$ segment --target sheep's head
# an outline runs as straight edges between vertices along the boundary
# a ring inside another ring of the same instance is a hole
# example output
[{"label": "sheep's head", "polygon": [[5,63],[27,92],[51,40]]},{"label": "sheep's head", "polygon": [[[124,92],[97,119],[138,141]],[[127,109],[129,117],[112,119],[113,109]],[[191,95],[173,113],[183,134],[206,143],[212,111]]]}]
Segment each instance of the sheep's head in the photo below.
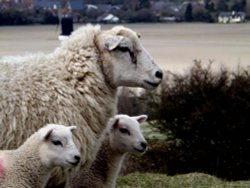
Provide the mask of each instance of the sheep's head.
[{"label": "sheep's head", "polygon": [[40,149],[40,156],[43,163],[44,164],[49,167],[60,166],[65,167],[69,167],[76,166],[80,161],[80,154],[73,141],[72,132],[77,128],[74,126],[66,127],[66,126],[55,124],[48,124],[47,126],[39,130],[41,137],[42,141],[42,145]]},{"label": "sheep's head", "polygon": [[142,45],[139,40],[138,34],[130,29],[121,26],[117,26],[110,30],[102,31],[96,38],[96,43],[101,55],[103,66],[103,70],[107,80],[113,87],[123,86],[138,87],[142,87],[146,89],[152,89],[158,86],[161,82],[163,76],[162,71],[154,62],[152,58]]},{"label": "sheep's head", "polygon": [[147,148],[147,143],[141,132],[140,127],[140,123],[144,122],[147,118],[147,116],[145,115],[135,116],[133,117],[125,115],[117,115],[109,121],[109,134],[111,145],[114,151],[116,151],[122,154],[129,152],[130,153],[137,154],[141,154],[145,152]]}]

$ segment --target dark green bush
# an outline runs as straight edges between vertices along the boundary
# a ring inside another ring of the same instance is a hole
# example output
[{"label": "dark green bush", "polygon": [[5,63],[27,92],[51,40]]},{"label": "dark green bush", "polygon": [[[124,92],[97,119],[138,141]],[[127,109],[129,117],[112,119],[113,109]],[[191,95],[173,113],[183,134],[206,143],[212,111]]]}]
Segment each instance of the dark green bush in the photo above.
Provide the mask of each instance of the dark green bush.
[{"label": "dark green bush", "polygon": [[227,179],[250,179],[250,134],[250,76],[248,70],[240,69],[235,73],[222,69],[218,72],[212,71],[211,64],[204,68],[198,61],[187,74],[183,75],[180,74],[166,73],[165,78],[161,86],[157,92],[155,91],[146,93],[144,97],[147,100],[143,102],[148,105],[147,112],[154,125],[158,127],[162,133],[168,134],[171,133],[172,142],[162,143],[165,149],[158,157],[164,159],[164,165],[167,165],[167,173],[171,175],[179,173],[184,173],[198,171],[212,174]]}]

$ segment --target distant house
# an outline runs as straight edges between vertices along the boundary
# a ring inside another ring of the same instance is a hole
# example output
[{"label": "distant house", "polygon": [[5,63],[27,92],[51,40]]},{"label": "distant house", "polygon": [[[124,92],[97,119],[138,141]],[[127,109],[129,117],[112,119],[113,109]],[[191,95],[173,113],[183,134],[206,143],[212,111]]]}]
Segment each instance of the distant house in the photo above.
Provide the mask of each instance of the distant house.
[{"label": "distant house", "polygon": [[12,6],[13,2],[9,1],[1,1],[0,4],[0,10],[6,10],[10,8]]},{"label": "distant house", "polygon": [[118,17],[110,13],[106,14],[105,14],[101,16],[98,18],[97,17],[97,22],[106,23],[118,23],[120,20]]},{"label": "distant house", "polygon": [[86,3],[85,8],[87,11],[92,10],[97,10],[99,8],[95,5],[91,4],[87,4]]},{"label": "distant house", "polygon": [[152,3],[151,7],[153,11],[160,11],[164,10],[177,12],[178,10],[179,12],[179,4],[174,2],[167,2],[163,1],[160,1]]},{"label": "distant house", "polygon": [[151,3],[151,8],[152,10],[161,22],[174,22],[178,20],[180,16],[180,5],[178,3],[174,2],[167,2],[163,1],[159,0],[161,1]]},{"label": "distant house", "polygon": [[218,17],[218,22],[221,23],[240,23],[245,21],[246,13],[244,12],[237,12],[234,11],[230,12],[221,12]]},{"label": "distant house", "polygon": [[122,9],[121,8],[121,5],[117,5],[105,4],[95,4],[97,5],[91,4],[86,4],[85,7],[86,10],[98,10],[98,11],[107,13],[112,12],[118,10]]}]

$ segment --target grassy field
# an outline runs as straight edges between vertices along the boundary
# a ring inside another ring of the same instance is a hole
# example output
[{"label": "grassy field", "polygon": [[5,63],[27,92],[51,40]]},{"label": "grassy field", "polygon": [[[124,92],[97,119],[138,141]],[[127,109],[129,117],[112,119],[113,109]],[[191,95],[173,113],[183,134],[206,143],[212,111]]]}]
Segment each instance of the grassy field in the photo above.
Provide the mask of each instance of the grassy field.
[{"label": "grassy field", "polygon": [[[218,65],[222,64],[226,66],[235,68],[239,64],[244,65],[250,65],[250,38],[249,34],[250,28],[250,23],[238,24],[215,24],[194,23],[190,24],[135,24],[125,25],[141,33],[142,36],[141,41],[154,58],[156,63],[163,68],[168,70],[177,71],[185,70],[192,65],[194,59],[202,60],[202,62],[206,63],[210,60],[215,61]],[[60,43],[57,38],[60,29],[53,25],[51,26],[44,26],[36,25],[34,26],[8,26],[0,27],[0,57],[6,55],[13,55],[41,51],[48,53],[53,51]],[[103,25],[104,30],[110,28],[114,25]],[[80,26],[81,25],[75,25],[75,29]]]},{"label": "grassy field", "polygon": [[142,174],[138,173],[134,173],[126,176],[120,177],[118,179],[117,184],[117,188],[249,188],[250,186],[250,181],[237,181],[233,182],[227,181],[222,180],[213,176],[201,173],[193,173],[185,174],[181,175],[169,176],[162,174],[154,174],[146,173]]}]

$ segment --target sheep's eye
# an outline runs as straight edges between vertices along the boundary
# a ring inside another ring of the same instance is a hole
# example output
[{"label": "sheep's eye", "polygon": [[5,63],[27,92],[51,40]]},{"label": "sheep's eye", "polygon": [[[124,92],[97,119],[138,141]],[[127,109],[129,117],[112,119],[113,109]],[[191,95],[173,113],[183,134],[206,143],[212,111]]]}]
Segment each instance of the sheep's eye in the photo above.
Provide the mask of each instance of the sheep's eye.
[{"label": "sheep's eye", "polygon": [[58,145],[63,146],[62,142],[58,140],[52,140],[52,143],[55,145],[60,146]]},{"label": "sheep's eye", "polygon": [[117,50],[118,50],[122,52],[128,52],[131,58],[133,64],[136,64],[137,62],[136,58],[134,54],[130,49],[131,48],[129,48],[125,46],[118,46],[114,49]]},{"label": "sheep's eye", "polygon": [[118,46],[114,49],[124,52],[130,52],[130,49],[128,47],[124,46]]},{"label": "sheep's eye", "polygon": [[119,129],[121,133],[130,135],[130,131],[124,128],[121,128]]}]

